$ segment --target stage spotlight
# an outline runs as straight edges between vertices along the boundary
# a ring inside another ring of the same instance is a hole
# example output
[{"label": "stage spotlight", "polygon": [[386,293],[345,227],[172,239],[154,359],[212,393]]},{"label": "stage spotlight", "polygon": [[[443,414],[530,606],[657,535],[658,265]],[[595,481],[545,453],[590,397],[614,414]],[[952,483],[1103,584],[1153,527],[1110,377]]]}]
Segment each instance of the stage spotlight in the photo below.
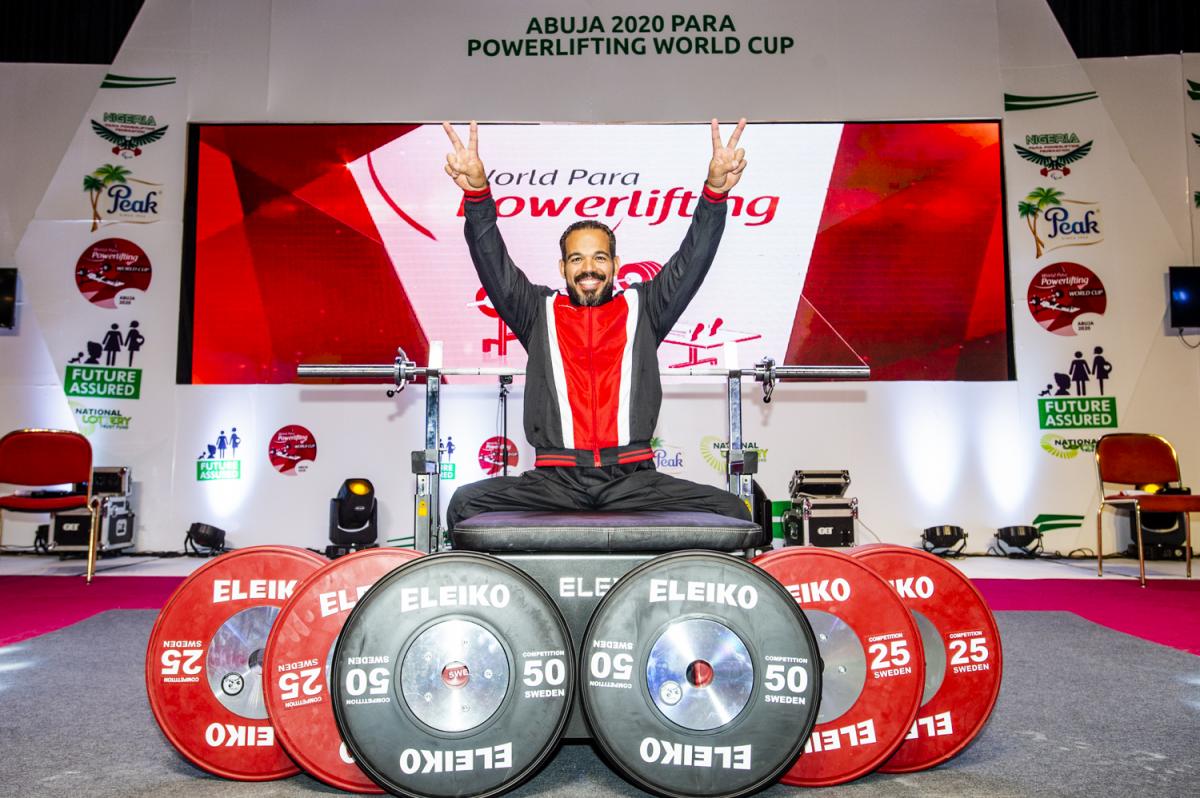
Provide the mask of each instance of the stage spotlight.
[{"label": "stage spotlight", "polygon": [[1042,535],[1036,527],[1025,525],[1000,527],[996,532],[997,549],[1003,554],[1011,558],[1034,558],[1040,555],[1043,544]]},{"label": "stage spotlight", "polygon": [[190,553],[196,556],[212,556],[224,552],[226,532],[214,526],[196,521],[189,527],[184,545],[185,553]]},{"label": "stage spotlight", "polygon": [[938,556],[944,557],[957,556],[965,548],[967,535],[962,527],[951,525],[940,525],[923,529],[922,537],[922,548]]},{"label": "stage spotlight", "polygon": [[360,549],[376,547],[378,508],[372,483],[364,478],[350,478],[343,482],[335,498],[330,500],[329,523],[329,534],[331,545],[326,548],[326,555],[332,559]]}]

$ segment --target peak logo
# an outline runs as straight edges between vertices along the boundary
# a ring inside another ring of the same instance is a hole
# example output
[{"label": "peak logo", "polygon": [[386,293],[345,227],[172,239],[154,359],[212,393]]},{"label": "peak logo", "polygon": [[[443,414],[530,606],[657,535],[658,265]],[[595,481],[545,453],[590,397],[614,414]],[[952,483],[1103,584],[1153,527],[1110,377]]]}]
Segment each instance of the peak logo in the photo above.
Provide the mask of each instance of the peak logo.
[{"label": "peak logo", "polygon": [[[1035,243],[1035,258],[1039,258],[1046,252],[1063,247],[1092,245],[1103,241],[1102,217],[1099,203],[1065,198],[1063,191],[1047,187],[1039,187],[1030,191],[1017,207],[1019,217],[1026,222]],[[1044,223],[1039,230],[1039,221]]]},{"label": "peak logo", "polygon": [[131,170],[119,165],[104,164],[83,177],[82,188],[89,200],[92,217],[91,231],[95,232],[102,223],[151,223],[159,220],[158,202],[161,198],[162,184],[135,178]]},{"label": "peak logo", "polygon": [[1053,456],[1062,459],[1074,459],[1080,452],[1087,453],[1094,453],[1097,445],[1097,439],[1087,438],[1066,438],[1052,434],[1042,436],[1041,443],[1042,449]]},{"label": "peak logo", "polygon": [[684,469],[684,461],[683,452],[680,447],[670,445],[660,438],[651,438],[650,445],[654,453],[654,460],[656,469],[666,473],[681,473]]}]

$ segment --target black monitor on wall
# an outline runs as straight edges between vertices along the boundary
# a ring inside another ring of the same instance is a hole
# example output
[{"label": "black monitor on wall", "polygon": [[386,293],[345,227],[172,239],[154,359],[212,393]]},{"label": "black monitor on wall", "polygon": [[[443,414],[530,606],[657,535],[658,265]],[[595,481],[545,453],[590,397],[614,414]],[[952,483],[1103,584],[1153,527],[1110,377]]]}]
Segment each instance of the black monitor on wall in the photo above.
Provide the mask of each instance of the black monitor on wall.
[{"label": "black monitor on wall", "polygon": [[1169,291],[1170,327],[1179,329],[1190,328],[1200,328],[1200,266],[1171,266],[1169,270]]},{"label": "black monitor on wall", "polygon": [[13,329],[15,322],[17,268],[0,268],[0,328]]}]

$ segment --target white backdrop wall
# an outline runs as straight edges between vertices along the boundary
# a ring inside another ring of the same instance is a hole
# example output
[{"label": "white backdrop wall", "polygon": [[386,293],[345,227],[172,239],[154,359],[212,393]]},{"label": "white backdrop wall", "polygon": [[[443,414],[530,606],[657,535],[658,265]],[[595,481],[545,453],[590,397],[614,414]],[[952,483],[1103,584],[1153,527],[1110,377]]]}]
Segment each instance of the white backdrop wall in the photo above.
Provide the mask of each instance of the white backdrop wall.
[{"label": "white backdrop wall", "polygon": [[[232,545],[279,542],[320,547],[326,540],[327,503],[344,477],[367,476],[377,484],[384,537],[402,537],[410,528],[412,484],[407,452],[422,446],[422,396],[416,387],[389,401],[380,388],[313,386],[176,386],[175,373],[187,122],[424,121],[459,120],[588,122],[687,121],[744,116],[757,120],[1003,119],[1015,381],[979,383],[891,383],[782,386],[767,406],[746,386],[745,438],[766,451],[760,479],[769,494],[782,499],[794,468],[850,468],[865,523],[883,540],[908,543],[931,523],[957,523],[968,529],[973,550],[983,549],[996,526],[1060,517],[1046,544],[1061,551],[1094,544],[1095,478],[1088,447],[1111,426],[1043,429],[1038,395],[1079,352],[1101,347],[1113,368],[1102,404],[1125,430],[1159,431],[1175,441],[1187,467],[1200,461],[1200,440],[1192,422],[1200,392],[1196,358],[1165,331],[1165,268],[1189,260],[1194,248],[1195,212],[1177,177],[1200,163],[1190,136],[1169,131],[1186,116],[1200,130],[1181,74],[1200,80],[1191,57],[1080,66],[1042,0],[872,0],[688,4],[688,13],[729,18],[736,30],[693,36],[738,37],[740,52],[730,55],[596,55],[506,58],[469,55],[470,39],[524,39],[533,18],[599,16],[608,29],[613,15],[678,14],[679,4],[359,0],[353,4],[300,0],[148,0],[103,84],[73,110],[75,131],[57,169],[34,190],[42,199],[15,255],[28,296],[18,345],[0,337],[0,354],[20,353],[23,365],[4,381],[6,427],[74,420],[91,437],[100,463],[132,465],[137,482],[138,538],[142,550],[178,549],[188,523],[202,519],[228,529]],[[718,484],[711,443],[724,432],[724,401],[717,385],[670,384],[658,436],[676,474]],[[1085,265],[1104,285],[1108,308],[1073,337],[1048,333],[1025,307],[1030,281],[1059,260]],[[64,397],[64,385],[78,382],[70,360],[115,324],[126,335],[135,319],[146,340],[137,355],[139,398]],[[154,264],[150,286],[109,309],[84,300],[72,277],[81,252],[106,236],[135,242]],[[455,474],[444,490],[484,476],[475,452],[495,430],[495,391],[484,386],[452,386],[445,392],[443,433],[456,441]],[[1039,254],[1017,203],[1038,188],[1053,188],[1072,210],[1099,207],[1102,230],[1086,241]],[[112,152],[91,128],[105,113],[150,116],[167,132],[137,155]],[[266,457],[271,433],[288,424],[301,424],[316,436],[318,456],[302,474],[277,474]],[[97,230],[82,178],[105,164],[123,166],[132,206],[100,217]],[[198,481],[196,455],[237,427],[239,479]],[[1059,141],[1093,142],[1088,155],[1056,174],[1020,157],[1016,149]],[[532,461],[520,433],[520,385],[509,404],[512,435],[521,445],[519,470]],[[775,37],[776,54],[749,53],[753,37]],[[28,106],[32,118],[58,102],[53,92]],[[772,167],[754,160],[754,127],[743,138],[754,170]],[[503,166],[504,152],[488,152],[488,166]],[[1163,124],[1140,123],[1148,113],[1162,116]],[[1073,94],[1070,104],[1043,99]],[[5,82],[27,79],[0,72]]]}]

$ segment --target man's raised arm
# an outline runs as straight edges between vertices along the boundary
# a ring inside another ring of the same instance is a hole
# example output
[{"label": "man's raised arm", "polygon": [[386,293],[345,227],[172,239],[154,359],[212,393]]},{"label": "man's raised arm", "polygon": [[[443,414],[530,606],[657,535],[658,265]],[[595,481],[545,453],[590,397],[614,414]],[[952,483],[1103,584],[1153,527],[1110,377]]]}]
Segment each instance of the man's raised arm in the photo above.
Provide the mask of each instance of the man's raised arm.
[{"label": "man's raised arm", "polygon": [[745,151],[737,145],[747,122],[742,118],[727,143],[722,142],[718,120],[710,121],[713,151],[702,195],[698,202],[691,224],[679,249],[668,261],[665,267],[644,289],[649,303],[650,317],[659,341],[664,340],[700,287],[712,263],[724,229],[726,211],[725,202],[729,192],[737,185],[746,166]]},{"label": "man's raised arm", "polygon": [[478,132],[476,123],[471,121],[468,143],[465,147],[451,125],[444,121],[443,127],[453,147],[453,152],[447,154],[445,171],[464,193],[465,234],[470,255],[486,294],[499,315],[524,346],[532,329],[537,309],[538,291],[512,261],[498,229],[495,204],[491,196],[484,167],[478,153]]}]

